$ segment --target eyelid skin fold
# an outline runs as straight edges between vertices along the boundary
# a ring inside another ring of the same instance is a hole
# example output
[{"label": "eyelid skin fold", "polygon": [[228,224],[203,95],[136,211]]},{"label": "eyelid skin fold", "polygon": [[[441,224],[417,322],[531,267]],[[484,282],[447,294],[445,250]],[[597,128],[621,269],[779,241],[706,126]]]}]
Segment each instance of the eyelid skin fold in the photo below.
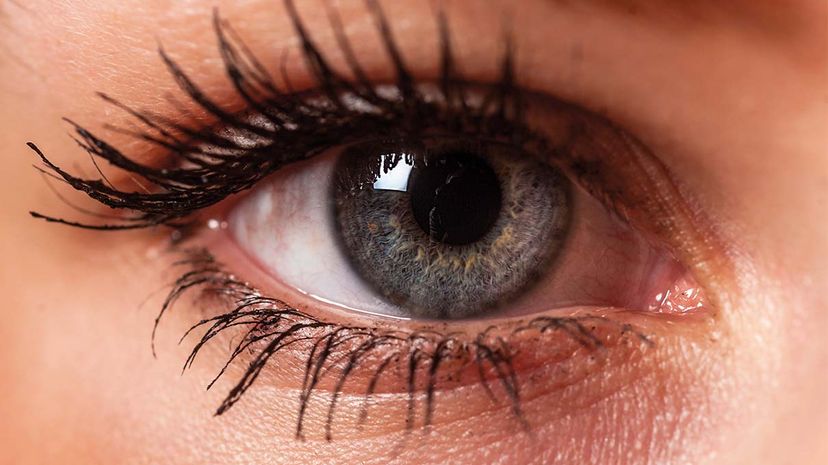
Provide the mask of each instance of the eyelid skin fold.
[{"label": "eyelid skin fold", "polygon": [[[318,154],[327,147],[371,137],[414,137],[437,125],[452,134],[473,135],[509,141],[561,167],[618,216],[661,239],[701,278],[713,268],[712,242],[697,213],[689,209],[666,168],[632,137],[602,118],[553,99],[528,99],[515,82],[512,49],[507,45],[499,83],[492,86],[466,82],[456,72],[444,17],[438,16],[442,48],[440,80],[430,85],[419,85],[406,68],[380,8],[372,9],[398,79],[390,93],[368,81],[345,40],[340,42],[355,80],[346,79],[329,65],[304,28],[291,2],[286,2],[308,65],[318,84],[318,91],[294,93],[289,84],[278,85],[230,27],[216,15],[215,27],[226,72],[234,89],[251,110],[245,114],[231,112],[214,103],[162,49],[162,60],[184,92],[219,123],[219,130],[189,127],[156,115],[136,111],[107,96],[105,100],[129,112],[144,128],[133,135],[168,152],[177,162],[164,168],[139,162],[72,122],[80,146],[97,159],[104,160],[149,186],[148,190],[116,188],[105,179],[82,179],[56,166],[35,144],[30,144],[51,173],[103,205],[123,213],[116,222],[89,224],[32,212],[35,217],[79,227],[104,230],[133,229],[162,225],[178,227],[177,249],[185,249],[198,229],[198,212],[213,207],[287,165]],[[325,407],[324,437],[331,441],[343,394],[362,396],[366,400],[356,423],[366,423],[372,396],[382,390],[403,394],[403,424],[407,431],[434,423],[437,394],[473,385],[496,404],[507,404],[517,422],[526,425],[521,405],[524,396],[531,396],[532,384],[520,382],[533,373],[575,360],[634,357],[655,343],[646,333],[607,308],[573,315],[545,315],[462,331],[450,326],[396,329],[382,324],[358,325],[330,321],[282,300],[269,297],[220,266],[209,252],[185,250],[178,266],[185,268],[163,305],[155,327],[181,296],[219,299],[187,333],[197,340],[184,368],[190,367],[202,348],[220,336],[239,335],[217,379],[238,362],[247,366],[215,413],[222,414],[235,405],[273,360],[289,357],[291,362],[275,364],[277,370],[297,366],[301,384],[295,436],[304,438],[307,409],[322,402]],[[601,363],[595,363],[588,369],[570,371],[555,382],[571,386]]]}]

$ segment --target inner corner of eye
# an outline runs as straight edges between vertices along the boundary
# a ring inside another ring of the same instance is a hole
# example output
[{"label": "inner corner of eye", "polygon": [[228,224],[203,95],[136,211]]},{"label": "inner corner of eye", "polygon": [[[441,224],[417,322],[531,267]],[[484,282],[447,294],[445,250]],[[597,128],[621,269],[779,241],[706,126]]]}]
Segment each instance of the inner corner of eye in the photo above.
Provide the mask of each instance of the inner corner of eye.
[{"label": "inner corner of eye", "polygon": [[437,137],[415,142],[366,142],[338,148],[279,172],[235,206],[227,219],[235,241],[267,273],[296,293],[296,298],[364,313],[409,319],[446,320],[517,316],[562,309],[617,308],[655,312],[682,313],[701,307],[702,294],[683,268],[664,251],[612,215],[559,170],[504,142],[469,143],[461,138]]}]

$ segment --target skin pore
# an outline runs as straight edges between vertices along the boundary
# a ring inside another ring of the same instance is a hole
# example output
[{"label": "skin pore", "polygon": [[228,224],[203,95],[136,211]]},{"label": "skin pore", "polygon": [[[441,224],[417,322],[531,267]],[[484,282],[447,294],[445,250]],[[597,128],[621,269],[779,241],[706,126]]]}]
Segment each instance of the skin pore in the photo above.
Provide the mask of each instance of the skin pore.
[{"label": "skin pore", "polygon": [[[828,204],[828,159],[826,151],[828,59],[825,2],[705,2],[606,0],[584,2],[528,0],[510,9],[509,2],[445,1],[458,66],[467,79],[489,83],[497,78],[503,26],[511,23],[520,85],[602,114],[639,138],[669,169],[674,180],[711,225],[722,259],[705,271],[719,310],[700,321],[646,321],[646,329],[657,336],[653,349],[631,356],[609,350],[604,366],[576,384],[553,385],[536,379],[522,406],[533,426],[528,433],[508,415],[508,405],[491,405],[485,396],[459,390],[442,396],[440,419],[427,431],[405,432],[392,404],[365,430],[327,442],[316,435],[294,440],[297,382],[274,372],[265,376],[241,403],[222,416],[212,416],[234,378],[203,390],[226,359],[226,345],[212,345],[183,377],[180,372],[191,346],[175,343],[199,312],[182,303],[160,330],[155,359],[148,345],[157,307],[173,275],[161,253],[164,231],[102,233],[46,224],[26,215],[32,209],[70,218],[78,214],[54,195],[33,165],[38,161],[24,143],[33,140],[59,165],[92,177],[94,166],[68,136],[64,115],[99,133],[108,123],[129,127],[128,117],[94,96],[100,90],[131,105],[173,117],[179,114],[166,96],[180,94],[156,53],[159,42],[211,97],[231,107],[242,108],[225,77],[215,45],[212,17],[215,6],[274,75],[283,61],[295,87],[308,88],[312,83],[297,50],[297,39],[281,2],[204,0],[91,2],[36,0],[24,4],[0,2],[0,156],[5,164],[0,189],[5,220],[0,228],[3,258],[0,360],[6,372],[0,387],[0,463],[161,463],[190,464],[281,463],[738,464],[816,464],[828,462],[828,350],[824,335],[828,326],[826,208]],[[411,73],[419,79],[436,78],[438,44],[432,5],[425,1],[384,2],[383,6]],[[393,79],[393,71],[363,1],[334,1],[363,68],[377,82]],[[296,2],[306,27],[323,50],[337,50],[322,0]],[[136,155],[147,147],[123,135],[106,133],[106,139]],[[311,411],[308,429],[320,428],[323,413]],[[344,68],[341,55],[330,53],[333,65]]]}]

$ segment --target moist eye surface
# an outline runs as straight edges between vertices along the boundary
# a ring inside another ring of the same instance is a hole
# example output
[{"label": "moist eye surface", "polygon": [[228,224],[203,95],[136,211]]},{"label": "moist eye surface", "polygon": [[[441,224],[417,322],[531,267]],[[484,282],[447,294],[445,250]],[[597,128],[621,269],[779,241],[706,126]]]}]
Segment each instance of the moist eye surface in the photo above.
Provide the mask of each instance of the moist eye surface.
[{"label": "moist eye surface", "polygon": [[461,318],[474,316],[523,291],[543,272],[563,244],[570,222],[570,205],[568,180],[553,168],[537,161],[506,144],[468,140],[441,140],[437,138],[403,145],[378,143],[360,144],[350,147],[338,161],[332,189],[336,230],[343,248],[359,274],[383,296],[415,318]]}]

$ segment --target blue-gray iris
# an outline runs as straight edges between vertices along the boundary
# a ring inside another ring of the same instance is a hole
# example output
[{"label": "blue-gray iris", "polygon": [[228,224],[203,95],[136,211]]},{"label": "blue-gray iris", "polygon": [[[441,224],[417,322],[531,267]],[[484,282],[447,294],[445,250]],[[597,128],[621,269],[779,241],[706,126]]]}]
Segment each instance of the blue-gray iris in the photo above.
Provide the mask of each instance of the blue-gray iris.
[{"label": "blue-gray iris", "polygon": [[389,143],[360,144],[347,148],[338,161],[333,189],[335,223],[343,246],[357,272],[389,301],[400,307],[402,316],[431,319],[451,319],[471,317],[491,309],[525,291],[545,271],[560,249],[569,229],[571,209],[569,181],[559,171],[503,143],[431,139],[417,144]]}]

